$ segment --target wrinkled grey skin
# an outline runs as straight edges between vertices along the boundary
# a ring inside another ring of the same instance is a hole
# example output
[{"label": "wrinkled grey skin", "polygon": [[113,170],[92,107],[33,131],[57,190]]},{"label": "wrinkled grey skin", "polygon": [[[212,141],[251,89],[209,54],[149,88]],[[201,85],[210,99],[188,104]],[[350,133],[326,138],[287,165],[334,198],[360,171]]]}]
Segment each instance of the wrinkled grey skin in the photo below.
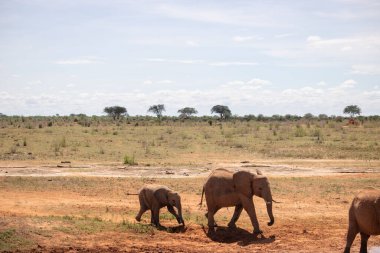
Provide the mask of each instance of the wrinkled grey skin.
[{"label": "wrinkled grey skin", "polygon": [[253,197],[255,195],[264,199],[267,207],[267,212],[270,219],[269,226],[274,225],[274,218],[272,210],[272,203],[273,201],[269,182],[267,178],[258,171],[258,175],[245,171],[232,172],[225,169],[216,169],[209,176],[203,188],[201,203],[203,198],[203,193],[205,194],[208,211],[206,215],[208,219],[208,225],[210,229],[217,226],[214,219],[214,214],[221,208],[235,206],[234,213],[228,225],[231,228],[236,228],[235,224],[239,218],[243,209],[248,213],[254,230],[254,234],[259,234],[263,232],[260,229],[256,214]]},{"label": "wrinkled grey skin", "polygon": [[[161,226],[159,220],[159,212],[161,208],[166,206],[169,212],[173,214],[176,218],[179,224],[185,225],[183,220],[182,215],[181,199],[179,194],[173,191],[166,186],[158,185],[146,185],[141,188],[138,195],[140,204],[140,209],[135,219],[140,222],[141,217],[146,210],[151,210],[151,223],[159,228]],[[175,207],[178,211],[178,215],[176,212],[173,207]]]},{"label": "wrinkled grey skin", "polygon": [[347,241],[344,253],[349,253],[352,244],[357,234],[360,233],[361,237],[361,242],[360,253],[367,253],[367,244],[368,240],[371,235],[380,235],[380,190],[372,189],[366,189],[357,194],[353,200],[349,210],[349,224],[347,236]]}]

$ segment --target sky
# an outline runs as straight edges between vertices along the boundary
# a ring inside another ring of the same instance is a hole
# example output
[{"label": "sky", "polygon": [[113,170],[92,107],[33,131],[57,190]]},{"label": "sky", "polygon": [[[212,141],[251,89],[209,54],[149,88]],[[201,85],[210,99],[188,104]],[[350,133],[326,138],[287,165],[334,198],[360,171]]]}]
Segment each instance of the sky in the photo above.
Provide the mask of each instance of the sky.
[{"label": "sky", "polygon": [[181,1],[61,0],[0,0],[0,113],[8,115],[68,115],[72,113],[84,113],[88,115],[102,115],[104,107],[117,105],[126,107],[130,115],[146,115],[150,105],[164,104],[166,108],[164,115],[178,115],[177,111],[184,107],[195,107],[201,115],[210,115],[211,107],[218,104],[227,105],[235,115],[312,114],[342,115],[345,106],[353,104],[360,106],[363,115],[380,115],[380,2],[376,0],[322,0],[318,1],[290,0]]}]

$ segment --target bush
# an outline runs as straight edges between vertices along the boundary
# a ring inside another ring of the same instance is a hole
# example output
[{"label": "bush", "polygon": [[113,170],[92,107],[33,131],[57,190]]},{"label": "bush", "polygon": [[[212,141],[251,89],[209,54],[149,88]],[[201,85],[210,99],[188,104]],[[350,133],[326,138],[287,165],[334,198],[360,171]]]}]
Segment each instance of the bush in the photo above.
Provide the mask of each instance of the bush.
[{"label": "bush", "polygon": [[135,163],[135,158],[133,154],[131,157],[127,155],[124,156],[124,162],[122,163],[129,165],[137,165],[136,161]]}]

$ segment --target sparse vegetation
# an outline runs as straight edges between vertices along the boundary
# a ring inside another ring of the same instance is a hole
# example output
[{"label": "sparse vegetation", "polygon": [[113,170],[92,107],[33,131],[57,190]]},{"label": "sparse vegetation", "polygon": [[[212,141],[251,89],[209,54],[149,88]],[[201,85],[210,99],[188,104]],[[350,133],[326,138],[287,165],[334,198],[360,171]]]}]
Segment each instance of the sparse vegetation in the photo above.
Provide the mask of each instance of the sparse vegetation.
[{"label": "sparse vegetation", "polygon": [[127,165],[136,165],[137,163],[135,161],[135,157],[134,155],[130,156],[129,155],[125,155],[124,158],[124,159],[123,163]]},{"label": "sparse vegetation", "polygon": [[[24,159],[55,160],[59,155],[60,159],[79,161],[123,161],[124,154],[134,154],[139,158],[139,162],[152,164],[167,163],[175,165],[182,165],[207,161],[210,155],[216,159],[238,159],[245,156],[253,156],[257,158],[314,158],[337,159],[379,159],[380,145],[373,145],[380,142],[380,116],[364,117],[361,126],[347,126],[346,121],[330,117],[322,120],[318,117],[308,120],[301,118],[275,116],[276,122],[270,117],[261,116],[253,117],[232,117],[220,124],[215,117],[192,117],[183,122],[177,117],[171,117],[163,116],[161,122],[157,122],[154,117],[132,117],[120,119],[117,124],[110,117],[89,117],[83,116],[37,117],[25,117],[5,116],[0,118],[0,160],[7,160]],[[31,131],[23,126],[32,122],[36,125],[46,125],[52,121],[52,126],[48,128],[35,128]],[[83,125],[78,122],[88,122]],[[31,152],[33,156],[26,154]]]}]

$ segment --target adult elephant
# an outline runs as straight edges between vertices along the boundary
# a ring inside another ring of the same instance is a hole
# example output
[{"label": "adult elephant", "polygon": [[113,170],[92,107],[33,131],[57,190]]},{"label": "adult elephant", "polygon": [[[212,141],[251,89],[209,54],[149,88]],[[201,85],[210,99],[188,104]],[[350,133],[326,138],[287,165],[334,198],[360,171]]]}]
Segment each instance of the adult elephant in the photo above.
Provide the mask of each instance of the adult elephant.
[{"label": "adult elephant", "polygon": [[208,225],[211,229],[216,226],[214,215],[220,208],[235,206],[234,213],[228,225],[231,229],[236,227],[236,222],[239,218],[243,208],[248,214],[254,229],[253,234],[262,234],[256,214],[255,207],[253,201],[253,196],[255,195],[262,198],[266,201],[267,212],[270,219],[268,226],[272,226],[274,223],[274,218],[272,210],[272,203],[273,201],[269,182],[267,178],[258,171],[257,175],[246,171],[231,172],[231,171],[224,169],[215,169],[209,176],[203,188],[201,200],[201,205],[202,203],[204,193],[205,195],[208,211],[206,215],[208,219]]},{"label": "adult elephant", "polygon": [[360,253],[367,253],[367,244],[368,240],[371,235],[380,235],[380,190],[374,189],[366,189],[357,194],[353,200],[349,210],[349,225],[348,229],[346,246],[344,252],[345,253],[349,253],[352,244],[357,234],[360,233],[361,237]]}]

